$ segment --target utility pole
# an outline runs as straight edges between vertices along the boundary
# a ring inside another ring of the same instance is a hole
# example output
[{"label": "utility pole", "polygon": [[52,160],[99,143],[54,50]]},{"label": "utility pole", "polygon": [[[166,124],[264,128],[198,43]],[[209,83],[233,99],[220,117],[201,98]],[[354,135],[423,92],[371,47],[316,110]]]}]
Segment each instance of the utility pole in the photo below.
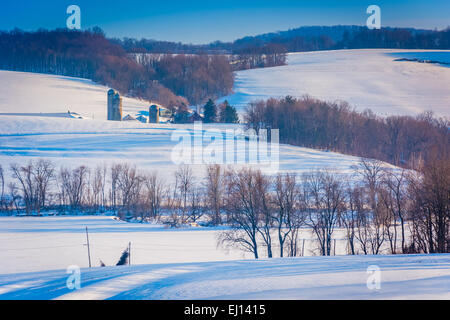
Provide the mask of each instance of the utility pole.
[{"label": "utility pole", "polygon": [[131,242],[129,242],[128,253],[129,254],[128,258],[129,266],[131,265]]},{"label": "utility pole", "polygon": [[88,228],[86,225],[86,234],[87,242],[88,254],[89,264],[89,268],[91,268],[91,262],[90,251],[90,247],[88,233]]}]

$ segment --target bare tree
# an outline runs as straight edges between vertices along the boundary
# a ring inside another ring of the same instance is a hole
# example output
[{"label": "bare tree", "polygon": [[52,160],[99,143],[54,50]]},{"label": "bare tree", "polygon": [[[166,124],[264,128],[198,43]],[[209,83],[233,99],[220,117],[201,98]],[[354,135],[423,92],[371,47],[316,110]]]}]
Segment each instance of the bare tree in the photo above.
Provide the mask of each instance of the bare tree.
[{"label": "bare tree", "polygon": [[293,257],[297,256],[299,252],[298,251],[298,241],[299,231],[301,227],[305,225],[305,211],[301,208],[297,208],[289,215],[286,222],[287,228],[292,231],[287,235],[286,242],[288,249],[288,256]]},{"label": "bare tree", "polygon": [[45,207],[47,199],[48,191],[51,180],[54,179],[54,171],[55,171],[53,163],[48,160],[39,159],[36,163],[33,175],[36,183],[38,207],[41,208]]},{"label": "bare tree", "polygon": [[348,249],[349,254],[356,255],[355,240],[357,231],[358,221],[358,217],[363,214],[364,208],[363,198],[361,188],[357,187],[348,186],[346,190],[347,194],[347,208],[342,212],[340,221],[344,226],[346,230],[346,235],[348,243]]},{"label": "bare tree", "polygon": [[148,203],[148,207],[150,215],[150,217],[154,219],[158,219],[161,213],[162,203],[167,191],[164,183],[158,176],[157,172],[154,172],[144,178],[144,183],[146,190],[146,198]]},{"label": "bare tree", "polygon": [[367,254],[369,247],[372,254],[378,254],[385,240],[387,219],[389,219],[388,215],[384,212],[380,194],[380,187],[384,170],[382,162],[374,159],[367,159],[361,158],[359,164],[355,167],[356,173],[360,178],[365,197],[364,202],[368,210],[365,211],[365,215],[360,215],[358,218],[358,238],[363,248],[364,253]]},{"label": "bare tree", "polygon": [[396,253],[397,231],[397,221],[400,220],[401,232],[401,247],[402,253],[406,253],[405,221],[407,213],[407,175],[405,170],[395,171],[386,169],[381,184],[380,197],[389,218],[386,224],[386,234],[390,242],[392,253]]},{"label": "bare tree", "polygon": [[21,167],[17,164],[11,164],[12,177],[18,180],[19,184],[21,188],[22,198],[24,202],[26,211],[28,214],[36,208],[36,190],[34,181],[33,176],[33,163],[29,161],[29,164]]},{"label": "bare tree", "polygon": [[386,228],[386,221],[382,214],[381,210],[377,210],[375,211],[370,211],[371,215],[370,216],[370,222],[372,222],[368,224],[369,229],[370,227],[371,235],[369,239],[369,242],[371,246],[371,250],[372,254],[379,254],[381,248],[385,240]]},{"label": "bare tree", "polygon": [[192,170],[188,165],[181,165],[175,173],[175,188],[178,193],[177,194],[179,200],[178,202],[181,215],[181,223],[186,223],[186,216],[188,208],[188,200],[189,190],[193,187],[194,181]]},{"label": "bare tree", "polygon": [[322,255],[331,255],[331,250],[332,236],[341,213],[344,208],[345,193],[342,183],[338,177],[327,171],[319,171],[304,175],[303,180],[306,196],[308,215],[308,220],[307,224],[312,228],[318,240],[320,249]]},{"label": "bare tree", "polygon": [[140,204],[140,200],[143,177],[138,174],[136,167],[132,166],[128,164],[123,164],[120,169],[117,182],[120,193],[122,204],[122,209],[124,214],[128,215],[132,215],[138,208]]},{"label": "bare tree", "polygon": [[262,238],[267,251],[268,258],[273,258],[272,245],[272,237],[271,232],[273,228],[273,212],[271,194],[270,196],[269,190],[271,183],[270,179],[264,175],[259,170],[253,172],[254,177],[255,181],[255,207],[257,214],[261,217],[258,219],[260,222],[257,229]]},{"label": "bare tree", "polygon": [[246,126],[250,127],[256,131],[256,134],[259,134],[259,130],[262,129],[265,123],[266,117],[264,113],[265,111],[265,102],[263,101],[254,101],[247,105],[244,117],[245,123],[249,124]]},{"label": "bare tree", "polygon": [[275,179],[274,185],[275,193],[273,201],[275,209],[274,212],[274,217],[275,225],[277,229],[279,245],[280,245],[280,257],[284,256],[285,241],[289,241],[289,251],[290,255],[295,256],[296,254],[296,246],[298,234],[298,229],[303,221],[298,219],[298,208],[296,208],[298,202],[299,192],[296,180],[296,174],[278,174]]},{"label": "bare tree", "polygon": [[101,209],[99,208],[104,208],[104,203],[105,175],[106,173],[103,167],[97,166],[94,171],[94,173],[92,179],[90,179],[90,185],[92,193],[92,206],[95,211],[97,211]]},{"label": "bare tree", "polygon": [[[366,254],[378,254],[385,239],[385,221],[380,209],[372,210],[367,204],[367,202],[365,202],[362,208],[358,208],[357,219],[357,232],[355,235],[355,237],[358,241],[365,255]],[[364,201],[371,201],[366,198]]]},{"label": "bare tree", "polygon": [[205,210],[204,207],[204,199],[205,197],[203,195],[204,191],[198,187],[196,186],[192,186],[192,187],[188,194],[189,202],[188,208],[188,212],[189,220],[194,223],[203,216]]},{"label": "bare tree", "polygon": [[117,210],[118,200],[118,182],[120,173],[122,169],[122,165],[118,164],[114,164],[111,168],[111,194],[110,192],[111,203],[113,210]]},{"label": "bare tree", "polygon": [[18,191],[18,188],[14,182],[10,182],[8,185],[9,193],[11,197],[11,201],[12,205],[14,205],[15,208],[17,213],[19,213],[20,208],[20,204],[19,203],[21,199],[21,197]]},{"label": "bare tree", "polygon": [[85,166],[81,166],[72,170],[64,168],[61,168],[59,174],[59,178],[61,182],[61,186],[63,194],[64,194],[63,198],[67,197],[69,206],[71,210],[77,210],[82,206],[88,182],[88,177],[89,169]]},{"label": "bare tree", "polygon": [[378,160],[361,158],[359,164],[354,167],[355,172],[360,176],[365,187],[369,198],[369,204],[372,210],[376,210],[377,204],[376,196],[380,182],[383,170],[382,162]]},{"label": "bare tree", "polygon": [[222,170],[220,166],[216,164],[217,165],[210,165],[207,167],[205,188],[206,186],[207,202],[209,207],[212,212],[212,218],[211,220],[213,225],[218,225],[222,223],[221,213],[223,192],[223,183]]},{"label": "bare tree", "polygon": [[364,254],[366,255],[370,253],[370,241],[372,236],[371,227],[371,222],[368,216],[369,211],[363,203],[362,206],[358,207],[356,225],[357,223],[355,238],[358,242]]},{"label": "bare tree", "polygon": [[436,157],[420,170],[417,175],[410,174],[409,192],[411,200],[411,205],[410,210],[412,215],[411,219],[412,223],[413,243],[419,251],[427,253],[443,253],[450,252],[450,161],[444,157],[440,158]]},{"label": "bare tree", "polygon": [[255,192],[257,183],[254,173],[249,169],[243,169],[238,172],[229,172],[227,175],[228,188],[229,192],[227,196],[226,209],[229,212],[230,218],[231,229],[220,233],[219,238],[219,244],[233,246],[237,246],[252,253],[257,260],[258,258],[258,242],[257,240],[259,220],[260,216],[257,210],[257,193]]}]

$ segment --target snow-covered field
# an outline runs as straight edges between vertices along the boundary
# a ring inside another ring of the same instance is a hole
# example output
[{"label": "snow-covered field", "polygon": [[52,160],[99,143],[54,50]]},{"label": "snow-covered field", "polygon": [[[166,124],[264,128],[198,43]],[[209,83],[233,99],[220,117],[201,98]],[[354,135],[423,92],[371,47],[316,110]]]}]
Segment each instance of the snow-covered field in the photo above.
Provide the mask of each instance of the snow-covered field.
[{"label": "snow-covered field", "polygon": [[[311,256],[315,245],[311,231],[306,229],[301,232],[300,238],[307,237],[305,257],[254,260],[251,255],[235,249],[228,251],[216,246],[216,235],[221,230],[212,228],[165,229],[159,225],[129,223],[115,220],[107,216],[69,216],[65,217],[0,217],[0,299],[239,299],[414,299],[450,299],[450,254],[432,255],[412,255],[344,256],[346,243],[338,229],[336,233],[337,243],[336,256],[326,257]],[[65,269],[74,265],[81,267],[81,290],[71,291],[66,286],[67,274]],[[367,283],[369,266],[377,266],[380,270],[381,288],[376,290],[368,290]],[[113,266],[131,241],[131,266]],[[88,268],[88,256],[85,230],[88,226],[92,268]],[[101,259],[108,267],[99,267]]]},{"label": "snow-covered field", "polygon": [[[0,253],[0,274],[24,272],[44,271],[54,269],[63,269],[70,265],[77,265],[81,267],[88,267],[88,260],[85,227],[88,227],[92,265],[99,266],[101,259],[107,266],[116,265],[122,251],[127,247],[128,243],[132,242],[132,264],[174,263],[231,260],[246,258],[253,258],[251,254],[232,248],[217,247],[217,234],[225,227],[188,227],[177,229],[166,228],[162,225],[152,224],[129,223],[115,219],[111,216],[47,216],[45,217],[0,217],[0,242],[2,246]],[[309,229],[302,229],[299,234],[299,253],[308,256],[319,254],[314,234]],[[337,229],[334,235],[336,242],[332,254],[343,255],[347,253],[347,243],[345,239],[345,230]],[[278,254],[278,246],[274,243],[274,256]],[[262,245],[260,254],[264,257],[265,251]],[[387,242],[383,249],[388,252]],[[358,246],[356,250],[362,253]]]},{"label": "snow-covered field", "polygon": [[288,65],[277,67],[240,71],[236,73],[234,93],[220,100],[226,99],[233,105],[238,106],[241,111],[248,102],[257,99],[265,99],[271,97],[283,97],[287,95],[298,97],[307,94],[316,98],[329,101],[344,100],[360,111],[369,108],[376,113],[382,115],[413,115],[426,111],[431,110],[440,116],[450,116],[450,68],[433,64],[402,61],[393,61],[401,57],[410,58],[449,59],[450,51],[443,51],[437,56],[432,52],[425,50],[397,50],[375,49],[373,50],[347,50],[294,53],[288,54]]},{"label": "snow-covered field", "polygon": [[[83,117],[90,119],[107,120],[106,96],[109,88],[95,83],[91,80],[53,75],[6,71],[0,70],[0,115],[7,114],[14,114],[21,117],[31,116],[54,117],[68,117],[68,111],[77,113]],[[139,111],[143,110],[148,112],[149,102],[123,97],[123,116],[129,114],[134,115]]]},{"label": "snow-covered field", "polygon": [[[450,255],[421,255],[353,256],[311,257],[313,241],[308,241],[305,257],[289,258],[262,259],[257,261],[237,250],[226,251],[216,247],[216,235],[219,230],[210,228],[166,229],[158,225],[135,224],[118,221],[106,216],[87,217],[0,217],[0,241],[2,245],[0,252],[0,299],[230,299],[371,299],[375,298],[414,299],[450,299]],[[81,268],[81,290],[71,291],[66,286],[67,275],[66,268],[74,264]],[[381,289],[369,290],[366,285],[368,277],[367,268],[374,265],[381,269]],[[131,255],[132,266],[114,266],[130,241]],[[89,269],[85,230],[86,225],[89,231],[90,249],[93,268]],[[339,241],[337,254],[345,254],[345,241]],[[301,235],[312,239],[311,231],[305,230]],[[101,260],[106,264],[105,268],[98,267]]]},{"label": "snow-covered field", "polygon": [[[51,299],[55,298],[96,299],[220,299],[377,298],[429,298],[450,299],[450,255],[372,256],[355,256],[313,257],[315,245],[310,230],[303,230],[299,238],[306,240],[305,257],[255,260],[235,248],[228,251],[216,247],[216,239],[219,229],[209,228],[166,229],[160,225],[124,223],[107,216],[84,217],[0,217],[0,299]],[[52,160],[59,166],[97,165],[128,162],[148,171],[156,171],[167,180],[172,179],[177,166],[171,159],[172,150],[177,143],[170,138],[177,128],[192,131],[192,125],[150,124],[106,121],[106,88],[88,80],[40,74],[0,71],[0,163],[6,170],[10,163],[45,158]],[[245,103],[252,99],[273,96],[309,94],[318,98],[329,100],[343,99],[360,108],[371,108],[378,113],[413,114],[430,109],[441,115],[449,115],[450,89],[450,68],[412,62],[393,62],[393,57],[380,50],[349,51],[290,54],[288,66],[238,72],[236,92],[230,99],[233,104]],[[279,153],[279,167],[281,171],[302,172],[326,168],[348,174],[359,158],[334,153],[280,144]],[[66,286],[66,269],[70,264],[82,267],[82,290],[70,291]],[[366,285],[368,265],[378,265],[381,270],[381,290],[369,290]],[[124,98],[124,115],[146,111],[150,102]],[[132,267],[112,267],[130,241]],[[346,244],[342,231],[336,230],[336,254],[346,254]],[[85,233],[85,226],[89,228],[92,264],[95,268],[87,269],[88,262]],[[204,129],[237,129],[236,125],[204,125]],[[204,173],[204,165],[192,167],[197,177]],[[67,111],[78,114],[85,119],[70,118]],[[105,268],[97,268],[101,260],[106,264]]]},{"label": "snow-covered field", "polygon": [[[193,125],[154,124],[146,124],[135,121],[116,122],[103,120],[106,116],[106,93],[108,88],[93,83],[87,80],[39,74],[0,71],[0,164],[7,168],[11,162],[24,163],[31,159],[46,158],[52,160],[59,166],[71,167],[83,164],[93,167],[99,165],[121,162],[129,162],[144,170],[155,171],[171,179],[178,166],[173,163],[171,155],[174,147],[179,143],[171,140],[171,134],[178,129],[185,129],[192,133]],[[284,145],[280,145],[279,156],[279,170],[303,172],[320,168],[335,169],[342,173],[349,172],[352,166],[358,162],[358,158],[340,154]],[[134,114],[147,108],[148,103],[128,98],[124,102],[124,115],[129,112]],[[203,126],[203,129],[235,129],[240,126],[214,124]],[[85,119],[67,118],[67,110],[83,115]],[[203,175],[205,169],[203,165],[195,165],[192,170],[198,175]]]},{"label": "snow-covered field", "polygon": [[70,265],[77,265],[81,267],[89,267],[88,259],[85,227],[88,227],[92,266],[100,266],[100,259],[108,266],[115,265],[123,252],[131,241],[132,251],[131,260],[133,264],[196,262],[241,259],[246,257],[239,251],[229,251],[221,250],[216,247],[216,239],[217,229],[209,228],[198,228],[168,229],[161,225],[131,223],[115,220],[110,216],[59,216],[57,217],[0,217],[0,241],[2,249],[0,255],[0,274],[63,269]]},{"label": "snow-covered field", "polygon": [[[66,119],[8,116],[0,116],[0,164],[7,168],[11,162],[25,163],[33,159],[45,158],[51,160],[59,166],[72,167],[83,164],[93,167],[97,165],[125,162],[129,162],[146,171],[157,171],[164,176],[171,178],[178,167],[172,160],[172,152],[178,141],[171,141],[171,134],[177,129],[187,129],[189,133],[193,132],[193,125],[152,125],[135,122],[131,123],[121,123],[91,120]],[[335,169],[342,173],[350,172],[353,165],[357,164],[358,158],[342,154],[286,145],[279,145],[279,170],[286,171],[304,172],[321,168]],[[204,175],[205,165],[192,165],[193,171],[200,176]],[[212,126],[204,126],[205,130]],[[265,167],[263,162],[261,168]]]}]

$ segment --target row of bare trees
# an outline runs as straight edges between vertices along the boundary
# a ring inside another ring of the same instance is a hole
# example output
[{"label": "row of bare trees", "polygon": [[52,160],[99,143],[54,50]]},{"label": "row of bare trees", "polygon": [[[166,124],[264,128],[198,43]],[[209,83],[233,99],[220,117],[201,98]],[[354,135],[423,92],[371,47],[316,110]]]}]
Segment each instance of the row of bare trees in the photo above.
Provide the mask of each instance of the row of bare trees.
[{"label": "row of bare trees", "polygon": [[332,171],[318,170],[299,175],[292,173],[280,173],[275,176],[268,176],[259,171],[248,168],[236,170],[215,165],[208,166],[203,179],[197,179],[190,166],[180,166],[171,179],[157,174],[144,172],[129,164],[115,164],[111,166],[99,166],[93,169],[83,166],[75,168],[57,168],[49,160],[39,160],[23,166],[16,164],[9,165],[10,181],[7,185],[6,171],[0,165],[0,208],[2,212],[34,214],[46,211],[54,211],[62,213],[94,213],[111,212],[123,218],[145,221],[159,221],[174,227],[199,221],[211,225],[227,224],[229,228],[219,233],[218,244],[225,246],[238,247],[253,254],[255,258],[261,257],[261,249],[266,252],[267,257],[300,255],[299,242],[300,236],[304,232],[312,233],[318,254],[331,255],[335,250],[336,230],[345,235],[348,254],[411,253],[418,252],[431,253],[450,252],[450,162],[438,158],[419,171],[411,171],[387,166],[379,161],[362,159],[353,169],[353,174],[338,174]]},{"label": "row of bare trees", "polygon": [[280,99],[273,98],[253,102],[248,105],[244,118],[246,123],[257,131],[262,128],[280,129],[280,142],[299,146],[336,151],[341,153],[354,155],[360,157],[377,159],[388,162],[394,165],[410,169],[417,169],[438,154],[444,157],[449,157],[450,153],[450,123],[449,119],[437,117],[430,112],[426,112],[415,117],[411,116],[392,116],[384,117],[378,116],[369,110],[359,112],[350,107],[346,102],[326,102],[306,96],[299,98],[287,97]]},{"label": "row of bare trees", "polygon": [[230,215],[229,223],[231,228],[220,234],[219,243],[227,247],[238,247],[253,254],[256,259],[260,256],[260,247],[264,248],[268,258],[273,257],[273,247],[279,247],[279,257],[299,255],[299,232],[313,233],[319,254],[331,256],[335,242],[337,228],[345,233],[348,254],[411,253],[421,252],[425,253],[450,252],[450,167],[448,161],[436,160],[419,172],[387,167],[378,161],[362,159],[350,177],[323,170],[307,173],[300,176],[291,173],[278,175],[272,178],[264,175],[260,172],[247,169],[236,172],[226,172],[226,184],[225,209]]},{"label": "row of bare trees", "polygon": [[220,166],[211,166],[207,168],[205,181],[196,181],[191,168],[187,166],[180,166],[174,175],[172,184],[166,183],[167,177],[159,176],[155,171],[150,173],[138,170],[135,166],[128,164],[114,164],[109,167],[105,165],[92,168],[83,165],[75,168],[56,168],[55,164],[48,160],[41,159],[22,166],[16,163],[9,165],[10,180],[7,176],[7,170],[0,165],[0,211],[8,213],[38,214],[44,211],[56,211],[62,213],[77,213],[81,212],[94,213],[113,212],[122,217],[134,217],[143,221],[153,219],[158,221],[163,212],[170,218],[165,220],[173,226],[197,221],[207,212],[211,223],[215,225],[222,223],[222,203],[223,199],[222,172]]}]

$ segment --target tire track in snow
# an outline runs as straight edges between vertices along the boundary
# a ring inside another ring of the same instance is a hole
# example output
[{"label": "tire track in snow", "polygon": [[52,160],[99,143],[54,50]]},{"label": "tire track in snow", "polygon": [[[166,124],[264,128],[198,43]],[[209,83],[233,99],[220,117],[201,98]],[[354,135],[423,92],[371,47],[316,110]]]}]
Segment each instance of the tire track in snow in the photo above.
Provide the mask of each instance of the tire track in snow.
[{"label": "tire track in snow", "polygon": [[131,290],[142,285],[161,280],[165,278],[184,273],[188,273],[197,271],[201,268],[191,266],[189,267],[180,267],[166,268],[142,272],[130,275],[116,277],[110,280],[102,281],[96,283],[82,288],[56,298],[55,300],[104,300],[119,294],[125,291]]}]

